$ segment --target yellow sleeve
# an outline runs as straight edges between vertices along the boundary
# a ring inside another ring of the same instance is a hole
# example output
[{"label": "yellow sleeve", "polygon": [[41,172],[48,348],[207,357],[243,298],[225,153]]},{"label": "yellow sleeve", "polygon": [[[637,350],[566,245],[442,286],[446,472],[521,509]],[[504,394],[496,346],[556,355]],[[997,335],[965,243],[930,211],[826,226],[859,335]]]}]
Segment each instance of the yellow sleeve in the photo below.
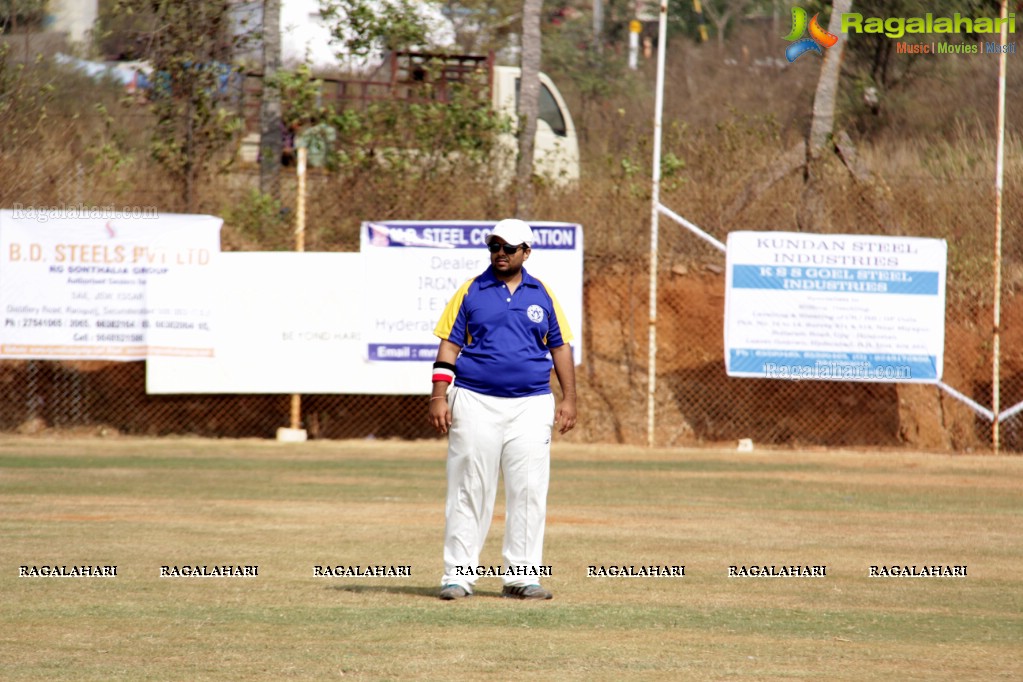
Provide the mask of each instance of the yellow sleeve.
[{"label": "yellow sleeve", "polygon": [[[444,340],[450,340],[450,335],[463,301],[467,293],[469,287],[476,278],[471,278],[462,284],[449,301],[435,327],[434,334],[438,337]],[[462,342],[457,344],[461,346]]]},{"label": "yellow sleeve", "polygon": [[563,341],[567,344],[571,343],[574,339],[569,322],[557,298],[544,282],[540,282],[551,299],[560,329]]}]

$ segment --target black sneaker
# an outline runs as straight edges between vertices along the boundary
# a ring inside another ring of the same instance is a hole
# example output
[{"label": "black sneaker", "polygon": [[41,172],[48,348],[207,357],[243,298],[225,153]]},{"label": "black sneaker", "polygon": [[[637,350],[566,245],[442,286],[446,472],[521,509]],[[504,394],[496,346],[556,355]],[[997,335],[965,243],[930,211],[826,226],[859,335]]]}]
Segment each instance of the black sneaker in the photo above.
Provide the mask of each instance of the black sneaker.
[{"label": "black sneaker", "polygon": [[502,597],[509,598],[536,600],[549,600],[553,598],[553,594],[538,584],[533,585],[519,586],[504,586],[502,590]]},{"label": "black sneaker", "polygon": [[471,593],[461,586],[456,584],[444,585],[439,594],[440,599],[445,600],[455,600],[465,598],[471,596]]}]

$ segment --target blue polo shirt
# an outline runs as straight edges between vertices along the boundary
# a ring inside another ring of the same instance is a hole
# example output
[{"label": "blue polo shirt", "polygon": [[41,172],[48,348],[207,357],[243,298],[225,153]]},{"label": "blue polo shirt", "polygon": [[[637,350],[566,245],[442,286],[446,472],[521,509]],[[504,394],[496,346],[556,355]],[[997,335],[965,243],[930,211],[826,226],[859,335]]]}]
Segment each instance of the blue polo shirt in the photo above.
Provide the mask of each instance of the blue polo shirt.
[{"label": "blue polo shirt", "polygon": [[506,285],[488,268],[484,273],[465,282],[448,303],[434,331],[435,335],[462,347],[457,359],[454,385],[494,397],[524,397],[551,393],[550,380],[552,361],[549,350],[571,342],[572,336],[560,304],[541,281],[533,277],[523,268],[521,283],[510,296]]}]

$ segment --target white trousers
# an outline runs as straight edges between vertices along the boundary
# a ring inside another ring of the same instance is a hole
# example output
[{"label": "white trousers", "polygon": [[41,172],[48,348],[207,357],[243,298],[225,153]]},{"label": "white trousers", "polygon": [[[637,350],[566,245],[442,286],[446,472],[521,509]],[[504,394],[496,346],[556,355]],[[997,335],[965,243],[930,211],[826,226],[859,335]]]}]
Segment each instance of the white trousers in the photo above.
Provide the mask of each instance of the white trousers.
[{"label": "white trousers", "polygon": [[554,398],[552,394],[519,398],[492,397],[452,386],[447,394],[452,413],[447,462],[447,490],[443,585],[458,584],[471,593],[478,576],[479,558],[491,524],[500,473],[504,477],[506,510],[502,573],[511,573],[507,569],[533,568],[533,576],[502,575],[505,586],[537,584],[542,555],[550,465],[550,446],[554,415]]}]

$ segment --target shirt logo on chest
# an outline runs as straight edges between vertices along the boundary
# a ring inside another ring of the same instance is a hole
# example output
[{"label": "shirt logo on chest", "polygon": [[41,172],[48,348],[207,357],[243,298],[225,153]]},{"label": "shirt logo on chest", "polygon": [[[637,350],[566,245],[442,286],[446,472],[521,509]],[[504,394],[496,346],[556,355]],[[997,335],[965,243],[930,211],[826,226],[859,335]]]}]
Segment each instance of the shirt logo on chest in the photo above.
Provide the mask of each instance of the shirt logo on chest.
[{"label": "shirt logo on chest", "polygon": [[530,305],[526,312],[529,319],[535,323],[539,323],[543,321],[544,317],[544,311],[541,306],[535,305]]}]

